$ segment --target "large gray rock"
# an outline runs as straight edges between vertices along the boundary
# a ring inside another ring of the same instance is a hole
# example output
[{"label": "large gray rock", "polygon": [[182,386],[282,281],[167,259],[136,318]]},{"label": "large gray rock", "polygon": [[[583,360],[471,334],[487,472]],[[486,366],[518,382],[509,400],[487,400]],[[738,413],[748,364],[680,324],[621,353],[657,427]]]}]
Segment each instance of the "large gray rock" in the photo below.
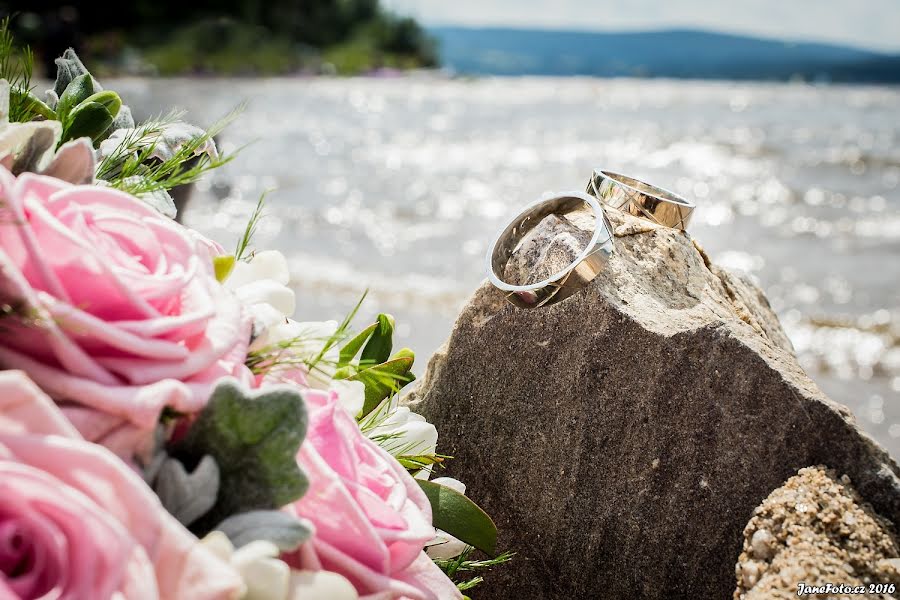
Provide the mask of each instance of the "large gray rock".
[{"label": "large gray rock", "polygon": [[[896,463],[857,427],[847,408],[828,400],[799,367],[787,339],[761,291],[748,280],[714,266],[689,236],[610,210],[617,250],[606,269],[581,293],[557,305],[539,310],[518,310],[487,284],[478,289],[461,313],[445,346],[433,358],[409,402],[436,424],[441,434],[439,450],[451,456],[447,473],[465,481],[472,496],[494,517],[501,532],[501,547],[519,553],[511,565],[494,570],[479,594],[489,599],[726,598],[732,594],[742,531],[757,504],[800,468],[823,463],[850,476],[862,496],[893,523],[900,519],[900,472]],[[582,241],[589,216],[577,215],[568,220],[549,217],[523,244],[508,269],[508,279],[523,281],[555,270]]]}]

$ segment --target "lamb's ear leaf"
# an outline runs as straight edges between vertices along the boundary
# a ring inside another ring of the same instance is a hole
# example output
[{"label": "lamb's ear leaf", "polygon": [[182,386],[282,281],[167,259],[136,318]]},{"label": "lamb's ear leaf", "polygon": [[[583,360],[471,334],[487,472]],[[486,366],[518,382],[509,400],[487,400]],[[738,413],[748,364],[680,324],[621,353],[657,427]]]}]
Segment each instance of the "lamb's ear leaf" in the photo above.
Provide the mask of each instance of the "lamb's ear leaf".
[{"label": "lamb's ear leaf", "polygon": [[120,129],[129,129],[135,127],[135,122],[130,109],[128,106],[123,104],[120,108],[117,115],[116,115],[110,130],[113,131]]},{"label": "lamb's ear leaf", "polygon": [[183,464],[177,460],[170,458],[164,459],[153,483],[153,488],[166,510],[187,527],[204,515],[215,505],[219,491],[220,475],[216,462],[211,456],[205,455],[192,472],[188,473]]},{"label": "lamb's ear leaf", "polygon": [[291,515],[281,511],[273,510],[248,511],[247,512],[231,516],[215,526],[215,530],[224,532],[236,549],[257,540],[265,540],[273,543],[283,552],[290,552],[294,550],[311,537],[312,531],[308,524]]},{"label": "lamb's ear leaf", "polygon": [[[55,60],[57,67],[57,76],[53,90],[58,97],[61,97],[69,85],[77,78],[84,75],[90,75],[87,69],[78,57],[73,48],[68,48],[63,55]],[[94,85],[97,91],[101,89],[99,85]],[[96,80],[92,83],[96,84]]]},{"label": "lamb's ear leaf", "polygon": [[138,194],[137,197],[165,216],[171,219],[175,219],[177,215],[177,209],[174,200],[167,190],[163,189],[155,189],[155,190]]},{"label": "lamb's ear leaf", "polygon": [[225,379],[217,385],[208,402],[184,437],[172,450],[172,455],[187,465],[198,462],[205,455],[213,456],[220,469],[220,492],[213,508],[190,528],[201,536],[228,517],[249,511],[278,509],[300,498],[308,488],[308,480],[298,465],[296,456],[307,430],[307,415],[303,399],[296,389],[286,386],[273,386],[261,391],[249,391],[232,379]]},{"label": "lamb's ear leaf", "polygon": [[138,191],[141,189],[146,189],[153,186],[141,174],[121,179],[121,184],[124,184],[124,188],[131,193],[137,198],[170,219],[175,219],[177,215],[177,209],[174,200],[167,190],[158,188],[147,191]]},{"label": "lamb's ear leaf", "polygon": [[497,530],[496,525],[486,513],[467,497],[448,487],[430,481],[417,479],[416,481],[425,493],[432,507],[432,522],[434,527],[442,530],[463,542],[491,556],[496,556]]}]

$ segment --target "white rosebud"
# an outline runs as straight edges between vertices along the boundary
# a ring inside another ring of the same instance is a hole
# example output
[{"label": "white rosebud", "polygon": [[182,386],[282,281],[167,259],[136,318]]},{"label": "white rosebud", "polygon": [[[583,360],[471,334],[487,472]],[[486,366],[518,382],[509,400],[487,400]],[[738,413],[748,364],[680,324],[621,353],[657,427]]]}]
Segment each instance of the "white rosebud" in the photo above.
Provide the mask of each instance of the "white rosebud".
[{"label": "white rosebud", "polygon": [[358,417],[363,408],[365,400],[365,385],[359,381],[335,380],[331,382],[330,389],[336,391],[339,396],[340,403],[354,418]]},{"label": "white rosebud", "polygon": [[236,550],[227,536],[222,531],[212,531],[201,540],[202,545],[219,558],[232,566],[242,578],[245,587],[237,597],[243,600],[290,600],[294,599],[290,567],[279,558],[280,552],[276,545],[268,541],[260,540],[254,541]]},{"label": "white rosebud", "polygon": [[200,541],[206,548],[223,561],[230,563],[234,549],[232,544],[228,537],[223,532],[215,530],[211,532]]},{"label": "white rosebud", "polygon": [[359,596],[352,584],[344,577],[334,572],[322,571],[301,571],[293,570],[290,576],[290,594],[287,600],[358,600]]},{"label": "white rosebud", "polygon": [[333,380],[339,358],[339,345],[335,344],[322,355],[324,345],[335,335],[339,324],[334,320],[318,322],[300,322],[289,319],[281,319],[276,322],[270,322],[250,346],[251,351],[268,347],[281,343],[290,342],[290,347],[284,350],[284,357],[290,357],[289,363],[293,369],[297,364],[310,363],[321,356],[312,369],[305,374],[309,388],[326,391],[332,390],[338,393],[341,405],[353,416],[357,417],[363,408],[365,396],[365,386],[361,381]]},{"label": "white rosebud", "polygon": [[273,543],[262,540],[257,540],[243,546],[235,551],[232,558],[232,564],[240,574],[245,583],[247,590],[242,600],[284,600],[289,597],[291,568],[278,558],[279,550]]},{"label": "white rosebud", "polygon": [[225,282],[225,287],[234,291],[243,304],[248,307],[255,316],[261,305],[273,308],[284,317],[292,315],[295,309],[295,294],[288,286],[290,275],[288,264],[283,254],[277,251],[265,251],[256,253],[249,261],[237,261]]},{"label": "white rosebud", "polygon": [[[436,451],[438,436],[436,428],[426,421],[424,417],[411,411],[408,407],[393,405],[386,418],[382,419],[377,426],[368,430],[367,434],[370,438],[377,437],[386,440],[382,445],[394,454],[398,452],[405,455],[433,455]],[[427,480],[431,472],[430,466],[421,470],[415,477]]]},{"label": "white rosebud", "polygon": [[433,483],[447,487],[459,493],[465,496],[466,488],[465,484],[453,478],[447,477],[439,477],[432,480]]}]

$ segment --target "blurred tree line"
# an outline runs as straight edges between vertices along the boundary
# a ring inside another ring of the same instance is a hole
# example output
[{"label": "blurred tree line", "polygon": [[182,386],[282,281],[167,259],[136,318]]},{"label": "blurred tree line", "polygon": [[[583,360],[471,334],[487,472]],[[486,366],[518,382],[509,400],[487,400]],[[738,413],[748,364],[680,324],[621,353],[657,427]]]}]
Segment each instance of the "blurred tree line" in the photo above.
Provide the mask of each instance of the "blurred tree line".
[{"label": "blurred tree line", "polygon": [[197,0],[176,2],[172,0],[132,0],[120,3],[92,1],[0,0],[0,16],[11,15],[13,28],[19,39],[31,45],[51,76],[55,71],[52,60],[71,45],[99,72],[156,72],[164,74],[203,73],[230,74],[281,74],[301,71],[355,73],[381,68],[409,68],[437,66],[436,45],[415,20],[388,13],[374,0]]}]

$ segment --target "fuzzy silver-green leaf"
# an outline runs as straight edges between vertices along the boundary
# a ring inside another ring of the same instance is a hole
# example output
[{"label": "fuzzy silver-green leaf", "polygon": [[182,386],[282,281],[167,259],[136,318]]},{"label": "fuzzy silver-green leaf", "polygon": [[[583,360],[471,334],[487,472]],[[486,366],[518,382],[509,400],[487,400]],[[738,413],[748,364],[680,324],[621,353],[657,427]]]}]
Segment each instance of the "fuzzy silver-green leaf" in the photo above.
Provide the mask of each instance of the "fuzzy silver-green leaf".
[{"label": "fuzzy silver-green leaf", "polygon": [[207,455],[203,457],[194,470],[189,474],[181,462],[170,458],[163,461],[153,486],[163,505],[178,521],[187,526],[208,512],[215,505],[218,495],[220,478],[219,469],[213,457]]},{"label": "fuzzy silver-green leaf", "polygon": [[215,507],[191,528],[204,533],[229,516],[249,511],[277,509],[298,499],[306,492],[308,481],[297,463],[296,455],[306,434],[307,418],[304,402],[298,390],[287,386],[271,386],[262,391],[246,389],[234,380],[223,380],[214,390],[208,403],[191,427],[184,439],[175,446],[172,454],[188,465],[208,454],[214,457],[220,469],[220,492]]},{"label": "fuzzy silver-green leaf", "polygon": [[290,552],[294,550],[311,537],[312,531],[306,524],[295,517],[284,512],[273,510],[252,511],[231,516],[215,526],[215,530],[222,531],[229,539],[236,549],[257,540],[265,540],[273,543],[283,552]]}]

